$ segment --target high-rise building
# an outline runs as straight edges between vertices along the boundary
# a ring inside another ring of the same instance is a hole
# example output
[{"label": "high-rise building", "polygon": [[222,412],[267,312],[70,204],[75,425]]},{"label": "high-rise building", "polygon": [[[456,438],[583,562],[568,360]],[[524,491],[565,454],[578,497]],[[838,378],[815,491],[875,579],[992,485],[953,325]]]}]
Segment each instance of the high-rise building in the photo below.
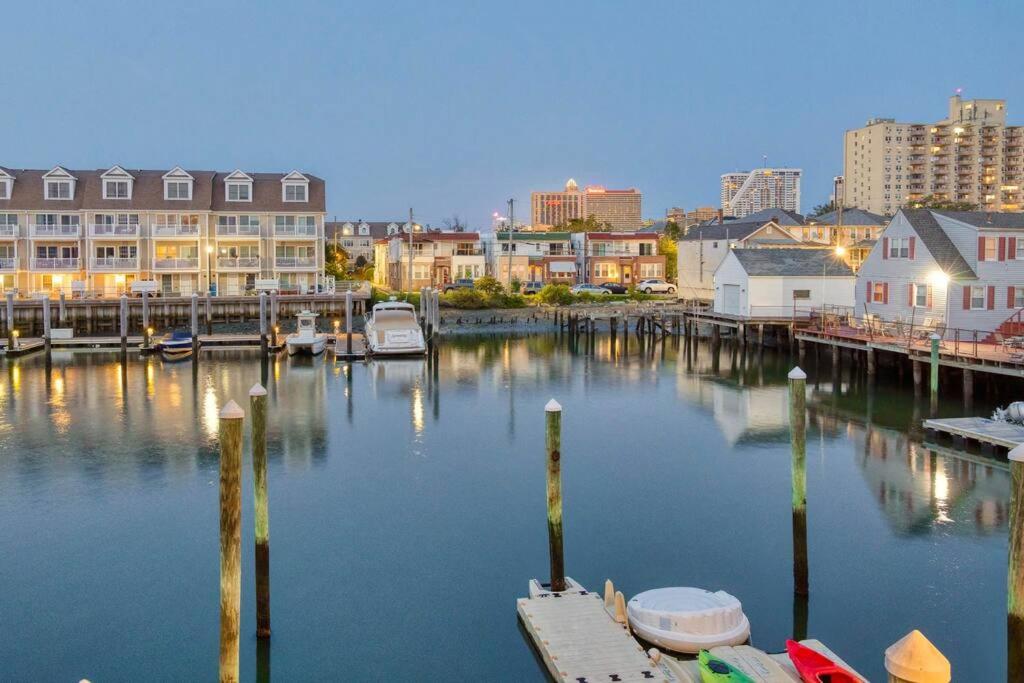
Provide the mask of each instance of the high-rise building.
[{"label": "high-rise building", "polygon": [[622,190],[610,190],[600,186],[587,186],[582,192],[574,180],[570,179],[566,184],[564,191],[544,191],[531,193],[531,215],[534,229],[543,229],[564,225],[570,220],[594,217],[598,222],[609,225],[616,230],[638,230],[642,225],[642,193],[634,188]]},{"label": "high-rise building", "polygon": [[935,123],[899,123],[890,118],[870,119],[864,127],[846,131],[844,141],[844,204],[887,215],[928,195],[944,200],[966,202],[988,211],[1019,211],[1022,204],[1021,186],[1024,182],[1024,127],[1006,125],[1005,100],[981,99],[963,100],[958,92],[950,98],[947,117]]},{"label": "high-rise building", "polygon": [[739,218],[766,209],[776,208],[800,213],[800,187],[802,170],[794,168],[759,168],[752,171],[731,172],[721,175],[721,206],[724,213]]},{"label": "high-rise building", "polygon": [[698,207],[690,211],[686,211],[683,207],[673,207],[666,212],[666,220],[673,222],[680,227],[684,228],[718,218],[719,209],[712,207]]}]

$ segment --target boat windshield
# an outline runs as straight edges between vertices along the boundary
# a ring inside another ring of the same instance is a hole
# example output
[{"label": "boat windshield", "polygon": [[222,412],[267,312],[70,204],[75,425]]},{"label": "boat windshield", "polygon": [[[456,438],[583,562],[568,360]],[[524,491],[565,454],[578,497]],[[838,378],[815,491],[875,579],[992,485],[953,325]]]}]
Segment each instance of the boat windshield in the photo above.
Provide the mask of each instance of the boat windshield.
[{"label": "boat windshield", "polygon": [[415,316],[411,310],[395,310],[379,310],[375,312],[373,319],[373,325],[379,329],[406,329],[419,327],[418,326]]}]

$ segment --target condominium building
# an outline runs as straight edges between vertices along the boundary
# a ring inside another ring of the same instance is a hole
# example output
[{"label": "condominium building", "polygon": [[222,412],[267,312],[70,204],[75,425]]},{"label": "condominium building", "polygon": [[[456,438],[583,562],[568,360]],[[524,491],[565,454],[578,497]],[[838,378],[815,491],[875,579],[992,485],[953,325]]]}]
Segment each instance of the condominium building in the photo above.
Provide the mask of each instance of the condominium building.
[{"label": "condominium building", "polygon": [[802,170],[794,168],[759,168],[752,171],[741,171],[726,173],[721,176],[721,208],[725,214],[739,218],[766,209],[781,209],[800,213],[800,190]]},{"label": "condominium building", "polygon": [[104,170],[72,170],[59,166],[46,170],[0,168],[0,285],[24,295],[56,295],[59,291],[74,296],[113,296],[130,290],[134,281],[150,281],[164,295],[183,295],[208,290],[215,293],[240,294],[260,286],[288,291],[307,291],[322,285],[325,185],[322,179],[301,172],[264,173],[170,170],[134,170],[117,166]]},{"label": "condominium building", "polygon": [[615,230],[636,230],[642,227],[642,194],[638,189],[612,190],[596,185],[580,190],[575,180],[569,179],[563,191],[544,191],[531,193],[531,216],[534,229],[546,230],[553,227],[566,225],[570,220],[592,217],[600,223],[609,225]]},{"label": "condominium building", "polygon": [[698,207],[690,211],[686,211],[683,207],[673,207],[666,212],[666,220],[673,222],[681,228],[685,229],[691,226],[717,219],[722,210],[714,207]]},{"label": "condominium building", "polygon": [[846,131],[844,139],[844,204],[891,216],[896,210],[928,195],[944,200],[970,203],[985,211],[1017,211],[1021,209],[1024,180],[1024,127],[1006,125],[1006,100],[981,99],[965,100],[957,93],[950,98],[947,117],[934,123],[900,123],[891,118],[870,119],[864,127]]}]

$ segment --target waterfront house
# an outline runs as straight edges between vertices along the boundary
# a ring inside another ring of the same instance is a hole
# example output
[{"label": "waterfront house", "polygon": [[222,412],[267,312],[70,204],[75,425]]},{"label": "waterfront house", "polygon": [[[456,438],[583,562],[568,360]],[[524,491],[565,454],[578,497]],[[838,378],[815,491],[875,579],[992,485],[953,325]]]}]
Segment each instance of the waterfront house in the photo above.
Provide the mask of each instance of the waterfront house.
[{"label": "waterfront house", "polygon": [[336,245],[344,249],[349,257],[351,265],[361,265],[365,263],[373,263],[375,259],[374,243],[377,241],[402,232],[404,223],[400,221],[365,221],[360,219],[355,221],[326,221],[325,226],[325,236],[327,243]]},{"label": "waterfront house", "polygon": [[823,305],[849,307],[853,305],[856,283],[855,273],[833,249],[825,248],[810,249],[778,248],[732,248],[714,273],[714,312],[749,319],[791,317],[807,317],[812,310],[820,310]]},{"label": "waterfront house", "polygon": [[386,239],[386,249],[378,249],[376,258],[386,257],[384,261],[378,261],[375,265],[375,283],[397,290],[414,291],[424,287],[442,288],[447,283],[463,278],[476,279],[486,274],[486,261],[479,234],[474,232],[421,231],[420,225],[415,226],[411,244],[412,280],[409,280],[410,250],[409,223],[402,225],[402,231]]},{"label": "waterfront house", "polygon": [[651,233],[629,232],[588,232],[571,234],[571,239],[580,280],[596,284],[613,282],[629,286],[646,279],[665,277],[665,256],[657,253],[658,235]]},{"label": "waterfront house", "polygon": [[892,219],[859,271],[856,298],[857,312],[874,314],[891,321],[930,320],[935,325],[969,331],[1018,333],[1014,322],[1024,305],[1024,213],[961,212],[901,209]]},{"label": "waterfront house", "polygon": [[486,235],[482,243],[487,257],[488,272],[505,284],[508,280],[511,268],[512,279],[517,279],[521,282],[538,282],[560,284],[572,284],[576,282],[577,266],[570,233],[566,232],[511,232],[504,231]]},{"label": "waterfront house", "polygon": [[875,242],[889,221],[888,217],[856,208],[844,208],[841,215],[837,210],[808,219],[806,225],[797,231],[804,241],[824,246],[840,246],[844,248],[846,261],[856,272],[874,246]]},{"label": "waterfront house", "polygon": [[130,290],[134,281],[152,281],[160,293],[184,295],[209,290],[231,295],[254,291],[258,279],[286,291],[307,291],[322,285],[325,181],[307,173],[254,173],[237,170],[226,173],[175,168],[168,170],[136,170],[116,166],[103,170],[73,170],[57,166],[49,170],[0,168],[0,286],[20,294],[116,296]]}]

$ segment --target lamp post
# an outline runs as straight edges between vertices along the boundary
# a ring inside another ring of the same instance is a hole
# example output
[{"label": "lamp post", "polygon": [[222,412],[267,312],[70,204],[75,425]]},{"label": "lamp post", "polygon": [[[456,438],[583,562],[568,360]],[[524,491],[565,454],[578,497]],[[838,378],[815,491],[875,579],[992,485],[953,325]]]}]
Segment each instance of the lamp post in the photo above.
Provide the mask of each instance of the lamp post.
[{"label": "lamp post", "polygon": [[206,249],[207,255],[207,267],[208,289],[208,294],[213,294],[212,267],[212,254],[215,248],[211,245],[207,245]]}]

